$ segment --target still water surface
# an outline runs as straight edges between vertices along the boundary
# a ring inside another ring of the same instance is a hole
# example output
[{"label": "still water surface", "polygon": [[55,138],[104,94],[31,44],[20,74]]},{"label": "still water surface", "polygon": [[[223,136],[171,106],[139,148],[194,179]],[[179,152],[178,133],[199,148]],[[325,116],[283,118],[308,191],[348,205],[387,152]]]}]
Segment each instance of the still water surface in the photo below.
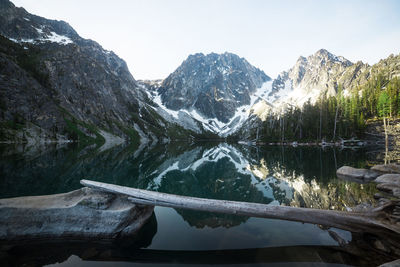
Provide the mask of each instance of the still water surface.
[{"label": "still water surface", "polygon": [[[79,179],[88,179],[156,191],[190,196],[312,208],[344,210],[361,203],[373,203],[374,185],[353,183],[337,179],[335,172],[338,167],[345,165],[364,167],[366,163],[364,151],[343,150],[302,147],[251,147],[220,143],[204,143],[189,145],[182,143],[173,143],[134,151],[129,147],[117,147],[101,152],[93,148],[80,149],[73,147],[19,153],[8,147],[2,147],[0,162],[0,198],[61,193],[80,188]],[[150,221],[143,229],[139,240],[108,242],[43,242],[17,247],[6,255],[0,254],[0,262],[36,266],[48,265],[65,266],[154,266],[197,265],[204,266],[218,264],[223,266],[234,264],[257,266],[268,264],[279,266],[336,266],[365,264],[362,259],[356,259],[338,249],[338,238],[350,244],[354,236],[349,232],[337,229],[328,229],[315,225],[280,220],[264,219],[157,207]]]}]

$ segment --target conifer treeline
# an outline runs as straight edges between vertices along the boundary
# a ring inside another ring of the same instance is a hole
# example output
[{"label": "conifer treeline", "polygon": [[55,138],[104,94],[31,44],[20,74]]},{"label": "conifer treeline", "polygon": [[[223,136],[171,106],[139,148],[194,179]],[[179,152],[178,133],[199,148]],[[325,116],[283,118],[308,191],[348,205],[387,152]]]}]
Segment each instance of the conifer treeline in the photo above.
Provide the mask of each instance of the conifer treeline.
[{"label": "conifer treeline", "polygon": [[364,134],[367,119],[378,118],[392,118],[400,116],[400,79],[396,77],[392,79],[390,79],[380,74],[369,80],[366,84],[353,88],[351,91],[343,90],[341,85],[338,86],[337,95],[328,97],[326,94],[321,95],[314,105],[308,102],[301,109],[297,107],[289,107],[283,115],[271,114],[263,123],[260,139],[267,142],[298,141],[317,141],[324,140],[329,141],[344,138],[358,137],[362,138]]}]

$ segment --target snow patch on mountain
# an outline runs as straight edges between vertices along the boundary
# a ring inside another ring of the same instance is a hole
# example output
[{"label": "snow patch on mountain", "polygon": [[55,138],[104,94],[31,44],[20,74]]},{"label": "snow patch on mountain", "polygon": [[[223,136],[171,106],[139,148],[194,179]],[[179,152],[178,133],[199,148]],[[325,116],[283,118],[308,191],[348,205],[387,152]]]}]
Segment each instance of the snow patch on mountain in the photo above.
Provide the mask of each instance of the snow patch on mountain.
[{"label": "snow patch on mountain", "polygon": [[51,42],[60,44],[65,45],[73,43],[73,42],[69,37],[62,35],[60,35],[53,31],[51,31],[48,33],[44,32],[43,28],[36,28],[32,26],[38,33],[40,37],[38,38],[32,39],[28,39],[20,38],[22,39],[7,38],[10,40],[16,43],[31,43],[33,44],[43,42]]},{"label": "snow patch on mountain", "polygon": [[176,111],[169,109],[163,105],[161,98],[161,95],[157,93],[154,97],[150,94],[149,97],[152,98],[153,102],[155,103],[174,118],[177,119],[179,118],[179,111]]},{"label": "snow patch on mountain", "polygon": [[234,132],[246,121],[254,104],[256,103],[271,91],[272,81],[266,82],[250,96],[250,105],[243,105],[237,108],[232,118],[226,123],[222,122],[216,118],[208,118],[204,115],[199,113],[196,109],[182,109],[177,111],[169,109],[162,103],[161,96],[158,91],[152,92],[147,91],[149,98],[159,106],[157,107],[153,107],[158,113],[166,119],[181,124],[182,126],[182,119],[185,118],[188,123],[188,118],[192,118],[192,126],[195,127],[196,123],[200,123],[205,130],[215,133],[223,137],[225,137]]}]

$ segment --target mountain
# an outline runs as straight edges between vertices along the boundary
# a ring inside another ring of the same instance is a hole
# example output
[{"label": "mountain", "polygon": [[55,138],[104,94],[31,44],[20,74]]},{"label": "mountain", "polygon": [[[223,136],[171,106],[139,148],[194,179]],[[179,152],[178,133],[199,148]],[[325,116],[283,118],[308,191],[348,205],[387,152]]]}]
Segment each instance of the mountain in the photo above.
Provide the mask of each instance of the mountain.
[{"label": "mountain", "polygon": [[159,90],[163,104],[168,108],[173,110],[188,109],[195,109],[202,115],[207,118],[216,118],[226,124],[234,114],[237,107],[250,104],[250,95],[265,82],[271,79],[264,72],[251,65],[244,59],[230,53],[219,54],[213,53],[206,55],[199,53],[188,57],[178,68],[163,81]]},{"label": "mountain", "polygon": [[184,123],[185,127],[200,131],[207,130],[218,134],[224,136],[238,125],[241,119],[246,116],[245,112],[256,100],[251,96],[259,89],[263,87],[266,82],[272,80],[264,72],[253,66],[244,59],[234,54],[228,52],[221,54],[212,53],[207,55],[200,53],[194,55],[190,55],[179,67],[163,81],[153,82],[146,81],[148,91],[151,92],[150,98],[160,106],[159,113],[169,113],[171,119]]},{"label": "mountain", "polygon": [[45,140],[77,140],[88,143],[118,143],[128,139],[136,143],[154,142],[174,138],[186,138],[192,134],[176,124],[166,121],[155,112],[146,92],[131,75],[125,62],[115,54],[102,48],[98,43],[80,37],[72,27],[63,21],[49,20],[29,13],[22,8],[17,8],[7,0],[0,0],[0,124],[0,140],[5,141],[39,142]]},{"label": "mountain", "polygon": [[273,116],[277,121],[283,112],[284,114],[289,107],[295,107],[302,108],[307,101],[314,105],[320,97],[324,95],[327,97],[333,96],[337,96],[338,92],[343,96],[347,98],[357,93],[360,98],[363,94],[371,95],[369,94],[379,95],[381,90],[385,89],[385,84],[397,77],[400,77],[400,55],[392,55],[371,66],[360,61],[353,63],[343,57],[334,55],[323,48],[307,58],[300,57],[292,68],[279,74],[277,78],[273,80],[271,85],[260,99],[250,108],[248,117],[242,124],[240,128],[236,131],[236,135],[246,139],[253,139],[256,135],[256,129],[262,127],[261,123],[269,118],[269,122]]},{"label": "mountain", "polygon": [[[282,72],[273,82],[272,89],[267,98],[272,102],[286,101],[292,104],[301,106],[303,104],[309,99],[315,101],[321,93],[326,93],[329,95],[335,95],[338,87],[338,83],[343,79],[349,67],[353,65],[353,63],[343,57],[334,55],[322,48],[312,55],[306,58],[301,56],[290,70]],[[360,72],[360,69],[355,70]]]},{"label": "mountain", "polygon": [[351,90],[368,82],[371,78],[375,78],[379,73],[390,78],[400,74],[398,65],[396,65],[396,57],[392,55],[371,66],[360,61],[353,63],[341,56],[337,56],[324,49],[320,49],[315,53],[306,58],[301,56],[292,68],[279,74],[277,78],[273,81],[271,90],[265,98],[276,106],[280,106],[286,103],[300,107],[309,100],[314,103],[320,95],[325,93],[329,96],[334,96],[338,92],[339,86],[348,93]]}]

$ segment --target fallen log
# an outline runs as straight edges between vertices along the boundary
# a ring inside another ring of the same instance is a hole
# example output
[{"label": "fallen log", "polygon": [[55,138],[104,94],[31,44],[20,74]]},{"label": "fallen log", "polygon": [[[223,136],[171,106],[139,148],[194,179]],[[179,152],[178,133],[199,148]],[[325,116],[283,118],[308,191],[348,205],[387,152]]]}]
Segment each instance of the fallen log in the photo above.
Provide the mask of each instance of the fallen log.
[{"label": "fallen log", "polygon": [[287,220],[307,223],[318,224],[342,229],[358,233],[363,233],[365,232],[387,237],[394,236],[398,238],[400,233],[400,228],[398,224],[394,224],[386,210],[394,207],[395,203],[388,203],[387,205],[361,212],[347,212],[283,206],[276,206],[263,204],[222,200],[200,198],[149,191],[87,180],[81,180],[82,185],[104,191],[130,196],[128,199],[135,203],[154,206],[160,206],[195,210],[220,213],[266,218]]}]

